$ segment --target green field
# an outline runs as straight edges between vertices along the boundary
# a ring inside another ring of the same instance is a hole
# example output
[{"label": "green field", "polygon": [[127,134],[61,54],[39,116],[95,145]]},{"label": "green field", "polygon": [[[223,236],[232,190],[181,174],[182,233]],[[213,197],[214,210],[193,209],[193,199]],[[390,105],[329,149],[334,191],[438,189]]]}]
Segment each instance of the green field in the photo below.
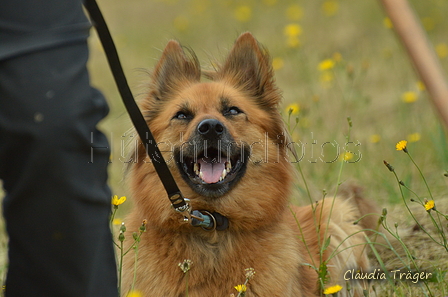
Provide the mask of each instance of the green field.
[{"label": "green field", "polygon": [[[222,61],[240,32],[250,31],[269,51],[272,57],[278,85],[283,91],[284,101],[280,109],[289,125],[302,158],[299,164],[304,177],[297,180],[297,204],[309,203],[306,184],[313,201],[321,198],[324,190],[332,194],[339,181],[354,180],[365,189],[365,195],[389,210],[391,230],[395,222],[405,231],[415,225],[402,201],[409,203],[416,217],[428,226],[432,224],[426,211],[420,204],[410,202],[411,198],[434,200],[438,211],[446,215],[448,211],[448,177],[443,176],[448,168],[447,129],[443,127],[429,99],[429,95],[420,81],[378,1],[330,0],[325,1],[239,0],[169,0],[143,1],[139,0],[117,1],[98,0],[99,4],[108,23],[118,49],[123,66],[136,99],[142,98],[149,77],[148,73],[155,64],[168,40],[175,39],[194,50],[204,68],[211,68],[213,63]],[[122,144],[128,137],[127,132],[131,125],[115,86],[96,34],[92,31],[90,68],[92,83],[105,94],[112,110],[101,126],[111,141],[112,149],[110,172],[110,184],[115,195],[129,196],[122,179],[127,150]],[[444,0],[410,1],[423,25],[444,69],[448,70],[448,1]],[[441,234],[447,232],[447,219],[443,217],[438,230],[435,226],[434,239],[442,241],[440,245],[418,233],[403,239],[414,257],[418,258],[424,269],[443,272],[448,270],[448,253]],[[401,282],[389,291],[398,296],[448,296],[448,285],[441,275],[439,281],[427,285]],[[419,171],[406,154],[396,150],[395,145],[399,140],[408,140],[407,148],[424,175],[433,196],[431,197]],[[388,252],[381,251],[388,269],[405,265]],[[401,186],[383,163],[384,159],[393,165],[400,180],[418,196]],[[128,204],[120,208],[119,217],[124,217]],[[349,131],[348,116],[352,123],[349,141],[347,137]],[[342,161],[344,165],[340,175]]]},{"label": "green field", "polygon": [[[418,176],[405,157],[395,151],[395,143],[404,139],[409,141],[409,149],[420,163],[431,184],[433,191],[443,197],[447,190],[443,174],[448,167],[448,153],[445,134],[436,114],[405,52],[392,30],[387,25],[386,15],[377,1],[209,1],[205,0],[183,1],[163,1],[99,1],[116,42],[122,63],[135,96],[140,99],[148,79],[147,71],[151,70],[168,40],[175,39],[196,52],[203,67],[210,68],[212,63],[220,62],[241,32],[250,31],[271,53],[279,87],[283,90],[284,100],[281,109],[286,119],[289,104],[298,104],[300,110],[292,115],[291,126],[299,117],[299,123],[293,134],[294,140],[303,144],[304,153],[301,166],[315,191],[335,187],[339,166],[333,161],[337,156],[337,145],[342,155],[348,128],[346,117],[351,117],[353,124],[350,149],[356,153],[344,169],[344,179],[355,177],[380,202],[399,203],[398,188],[382,163],[385,159],[395,166],[402,180],[420,190],[422,186],[418,181]],[[111,173],[114,192],[119,195],[126,192],[120,184],[122,161],[120,157],[122,136],[130,127],[129,119],[124,110],[106,63],[100,44],[93,33],[91,40],[92,50],[90,64],[93,84],[103,91],[110,102],[111,113],[102,126],[109,134],[113,147]],[[448,67],[448,39],[446,35],[448,20],[442,12],[448,9],[448,2],[435,0],[423,3],[412,1],[426,29],[430,40],[437,49],[444,69]]]}]

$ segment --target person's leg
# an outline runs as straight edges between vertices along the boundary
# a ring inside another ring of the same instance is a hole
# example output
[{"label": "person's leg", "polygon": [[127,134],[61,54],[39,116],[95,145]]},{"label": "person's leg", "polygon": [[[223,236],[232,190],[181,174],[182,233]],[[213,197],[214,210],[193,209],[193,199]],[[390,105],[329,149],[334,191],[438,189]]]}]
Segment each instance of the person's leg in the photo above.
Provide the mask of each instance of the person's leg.
[{"label": "person's leg", "polygon": [[9,237],[9,266],[6,284],[6,296],[102,296],[117,297],[115,257],[108,222],[111,206],[111,194],[107,184],[107,165],[109,158],[108,142],[104,135],[96,129],[97,123],[107,114],[108,108],[103,96],[96,90],[90,87],[86,64],[88,56],[86,41],[69,44],[26,54],[0,61],[0,174],[6,194],[3,203],[3,210]]}]

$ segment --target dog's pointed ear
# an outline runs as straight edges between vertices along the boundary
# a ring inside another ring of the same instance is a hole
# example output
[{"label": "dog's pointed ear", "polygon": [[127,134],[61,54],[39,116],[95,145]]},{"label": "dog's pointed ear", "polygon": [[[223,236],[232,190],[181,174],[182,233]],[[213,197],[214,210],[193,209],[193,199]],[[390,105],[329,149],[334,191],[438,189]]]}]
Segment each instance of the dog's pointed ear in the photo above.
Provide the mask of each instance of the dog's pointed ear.
[{"label": "dog's pointed ear", "polygon": [[223,65],[215,75],[214,79],[225,80],[230,80],[234,85],[247,91],[252,95],[260,99],[260,103],[270,106],[278,104],[281,98],[275,83],[271,61],[269,54],[265,48],[261,46],[251,33],[247,32],[239,36]]},{"label": "dog's pointed ear", "polygon": [[158,99],[162,99],[167,95],[177,90],[181,84],[200,81],[201,73],[199,62],[193,51],[189,50],[186,53],[177,41],[171,40],[168,43],[163,52],[161,57],[156,66],[152,74],[152,88],[154,96]]}]

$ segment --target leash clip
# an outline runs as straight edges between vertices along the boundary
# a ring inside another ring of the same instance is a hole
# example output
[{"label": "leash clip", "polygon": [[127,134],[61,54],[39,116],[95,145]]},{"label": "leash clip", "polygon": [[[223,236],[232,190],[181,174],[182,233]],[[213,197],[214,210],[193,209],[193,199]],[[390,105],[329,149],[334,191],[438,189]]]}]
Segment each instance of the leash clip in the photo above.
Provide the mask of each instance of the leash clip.
[{"label": "leash clip", "polygon": [[220,214],[216,212],[211,213],[211,212],[204,210],[200,211],[196,210],[192,210],[189,203],[190,199],[183,197],[180,192],[174,194],[169,197],[172,203],[171,207],[177,212],[183,215],[182,223],[189,223],[195,227],[200,227],[207,231],[222,231],[227,229],[229,225],[228,219]]},{"label": "leash clip", "polygon": [[181,193],[177,193],[169,197],[172,203],[172,206],[176,212],[182,214],[183,218],[183,222],[186,223],[190,222],[192,218],[191,217],[191,210],[190,206],[188,202],[190,202],[190,199],[182,197]]},{"label": "leash clip", "polygon": [[175,208],[175,211],[178,212],[183,215],[183,219],[182,222],[187,223],[191,221],[191,219],[190,208],[188,204],[187,205],[177,208]]}]

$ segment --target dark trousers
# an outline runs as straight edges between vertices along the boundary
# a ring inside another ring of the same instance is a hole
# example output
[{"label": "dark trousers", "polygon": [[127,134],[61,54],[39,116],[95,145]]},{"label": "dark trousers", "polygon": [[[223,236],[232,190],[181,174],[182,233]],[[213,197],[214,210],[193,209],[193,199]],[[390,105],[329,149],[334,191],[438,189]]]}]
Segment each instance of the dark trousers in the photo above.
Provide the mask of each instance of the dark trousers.
[{"label": "dark trousers", "polygon": [[86,63],[89,55],[86,40],[89,25],[83,13],[80,1],[58,0],[37,1],[15,0],[11,1],[1,1],[0,18],[0,174],[6,194],[3,203],[3,212],[9,239],[8,249],[9,263],[6,285],[6,296],[72,296],[117,297],[115,257],[108,223],[111,207],[111,194],[107,184],[107,165],[110,153],[107,139],[95,126],[107,114],[108,108],[102,94],[90,86]]}]

